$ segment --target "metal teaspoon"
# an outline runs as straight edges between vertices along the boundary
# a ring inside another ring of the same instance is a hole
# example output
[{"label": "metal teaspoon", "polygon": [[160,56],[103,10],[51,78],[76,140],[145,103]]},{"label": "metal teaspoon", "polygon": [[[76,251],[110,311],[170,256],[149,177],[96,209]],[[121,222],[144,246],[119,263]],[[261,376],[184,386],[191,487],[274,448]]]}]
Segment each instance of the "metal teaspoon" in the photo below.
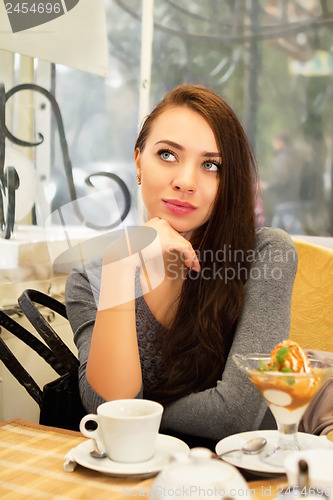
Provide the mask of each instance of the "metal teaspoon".
[{"label": "metal teaspoon", "polygon": [[95,458],[104,458],[108,455],[104,452],[101,452],[98,447],[97,443],[95,439],[93,439],[94,450],[90,452],[90,455]]},{"label": "metal teaspoon", "polygon": [[237,451],[241,451],[245,454],[246,454],[250,455],[259,453],[264,447],[267,443],[267,442],[266,438],[253,438],[243,444],[242,448],[230,450],[224,452],[215,456],[214,458],[218,459],[229,453]]}]

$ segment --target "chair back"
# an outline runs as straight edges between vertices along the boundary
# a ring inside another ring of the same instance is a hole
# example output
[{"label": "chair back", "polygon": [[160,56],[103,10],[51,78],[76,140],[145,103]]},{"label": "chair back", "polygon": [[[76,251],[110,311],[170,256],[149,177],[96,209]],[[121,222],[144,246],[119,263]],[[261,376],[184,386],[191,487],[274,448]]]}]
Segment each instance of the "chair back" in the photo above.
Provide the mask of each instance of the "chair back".
[{"label": "chair back", "polygon": [[292,297],[291,318],[290,339],[296,341],[303,349],[321,350],[333,352],[333,250],[315,245],[309,243],[295,238],[294,241],[298,254],[299,263],[296,275]]}]

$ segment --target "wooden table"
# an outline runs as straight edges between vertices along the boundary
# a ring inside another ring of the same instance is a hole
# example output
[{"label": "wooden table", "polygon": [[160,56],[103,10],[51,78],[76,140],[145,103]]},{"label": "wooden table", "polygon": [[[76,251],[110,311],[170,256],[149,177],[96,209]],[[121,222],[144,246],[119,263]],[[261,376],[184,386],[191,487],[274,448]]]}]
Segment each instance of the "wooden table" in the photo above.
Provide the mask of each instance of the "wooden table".
[{"label": "wooden table", "polygon": [[[95,471],[89,470],[78,465],[73,472],[64,472],[63,467],[66,453],[71,449],[86,439],[78,432],[69,431],[33,424],[21,419],[0,423],[0,500],[19,500],[48,499],[61,500],[84,499],[93,500],[135,498],[147,498],[147,491],[152,485],[154,478],[142,480],[127,478],[119,478],[107,476]],[[278,488],[286,485],[286,478],[283,476],[276,479],[266,479],[248,482],[250,492],[245,498],[257,499],[274,497]]]}]

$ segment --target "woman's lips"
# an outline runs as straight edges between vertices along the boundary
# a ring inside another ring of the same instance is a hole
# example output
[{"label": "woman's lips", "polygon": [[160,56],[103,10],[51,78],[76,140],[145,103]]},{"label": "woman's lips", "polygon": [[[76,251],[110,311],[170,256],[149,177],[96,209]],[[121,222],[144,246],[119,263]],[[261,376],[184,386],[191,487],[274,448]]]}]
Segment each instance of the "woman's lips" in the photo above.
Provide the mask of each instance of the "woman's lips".
[{"label": "woman's lips", "polygon": [[177,215],[186,215],[192,213],[197,207],[187,202],[180,201],[178,200],[174,200],[164,199],[162,201],[165,207],[171,212]]}]

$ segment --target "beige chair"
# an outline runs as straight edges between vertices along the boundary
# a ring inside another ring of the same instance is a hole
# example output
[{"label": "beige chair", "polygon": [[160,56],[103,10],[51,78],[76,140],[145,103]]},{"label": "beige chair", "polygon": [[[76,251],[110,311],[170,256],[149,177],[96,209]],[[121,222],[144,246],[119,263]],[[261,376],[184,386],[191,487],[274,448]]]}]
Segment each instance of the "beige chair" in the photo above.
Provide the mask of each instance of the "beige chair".
[{"label": "beige chair", "polygon": [[[293,290],[292,301],[290,338],[295,341],[305,349],[333,352],[333,250],[311,244],[295,238],[294,242],[298,253],[299,263]],[[328,439],[333,440],[333,433],[332,428],[333,422],[332,383],[330,380],[315,397],[306,411],[302,419],[299,430],[314,434],[326,434]]]},{"label": "beige chair", "polygon": [[333,352],[333,250],[326,248],[317,246],[295,238],[294,241],[297,249],[299,261],[293,292],[292,302],[290,338],[299,343],[299,345],[305,349],[324,350]]}]

